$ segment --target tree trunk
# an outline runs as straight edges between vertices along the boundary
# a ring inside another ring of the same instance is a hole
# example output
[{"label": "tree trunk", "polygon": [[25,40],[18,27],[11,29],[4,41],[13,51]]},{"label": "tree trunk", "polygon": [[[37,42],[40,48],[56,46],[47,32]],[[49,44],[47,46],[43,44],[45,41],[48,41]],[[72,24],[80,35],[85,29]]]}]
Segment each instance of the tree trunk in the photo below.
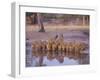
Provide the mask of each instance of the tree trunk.
[{"label": "tree trunk", "polygon": [[32,20],[32,24],[37,24],[38,23],[37,20],[37,13],[33,13],[31,16]]},{"label": "tree trunk", "polygon": [[82,17],[83,21],[82,19],[83,23],[82,23],[84,27],[85,23],[85,16]]},{"label": "tree trunk", "polygon": [[37,16],[38,24],[40,28],[39,32],[45,32],[44,25],[43,27],[43,22],[42,18],[41,13],[37,13]]}]

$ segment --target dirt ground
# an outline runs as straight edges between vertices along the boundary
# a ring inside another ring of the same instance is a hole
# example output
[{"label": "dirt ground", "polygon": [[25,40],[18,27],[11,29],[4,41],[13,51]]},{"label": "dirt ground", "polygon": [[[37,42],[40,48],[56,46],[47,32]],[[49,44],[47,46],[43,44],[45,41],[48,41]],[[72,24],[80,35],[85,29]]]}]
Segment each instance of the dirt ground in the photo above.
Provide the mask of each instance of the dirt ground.
[{"label": "dirt ground", "polygon": [[53,27],[49,25],[50,26],[46,26],[44,27],[45,31],[46,32],[37,32],[39,31],[39,27],[36,25],[30,25],[26,27],[26,38],[32,40],[37,40],[42,39],[40,40],[45,40],[51,37],[54,37],[56,35],[63,34],[65,40],[71,39],[69,38],[76,39],[77,37],[77,40],[82,40],[82,41],[86,39],[88,40],[88,36],[83,33],[85,32],[89,33],[89,29],[88,28],[90,27],[84,26],[60,26],[62,25],[57,26],[53,26]]}]

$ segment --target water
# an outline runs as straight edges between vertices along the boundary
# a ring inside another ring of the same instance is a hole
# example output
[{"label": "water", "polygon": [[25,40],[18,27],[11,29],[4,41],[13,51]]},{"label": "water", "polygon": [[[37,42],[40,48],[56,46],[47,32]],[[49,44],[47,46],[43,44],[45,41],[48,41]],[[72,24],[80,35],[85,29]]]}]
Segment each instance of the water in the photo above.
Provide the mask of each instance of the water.
[{"label": "water", "polygon": [[70,65],[74,65],[85,64],[89,64],[89,55],[87,54],[82,54],[76,53],[78,54],[73,53],[69,53],[58,51],[60,52],[50,51],[36,51],[38,52],[31,53],[29,57],[27,54],[27,57],[31,58],[26,60],[28,61],[29,59],[29,63],[25,63],[29,65],[26,65],[26,67],[30,67],[43,66],[57,66]]}]

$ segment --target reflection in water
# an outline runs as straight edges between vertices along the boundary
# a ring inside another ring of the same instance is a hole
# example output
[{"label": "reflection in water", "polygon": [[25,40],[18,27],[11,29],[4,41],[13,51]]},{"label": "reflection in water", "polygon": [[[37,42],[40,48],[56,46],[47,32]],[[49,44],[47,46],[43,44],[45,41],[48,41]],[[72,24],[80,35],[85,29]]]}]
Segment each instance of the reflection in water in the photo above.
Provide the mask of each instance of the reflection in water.
[{"label": "reflection in water", "polygon": [[74,53],[69,52],[71,53],[69,53],[65,51],[49,51],[43,50],[45,51],[36,51],[30,52],[29,50],[30,53],[28,54],[32,54],[30,57],[30,62],[28,62],[26,66],[34,66],[32,67],[37,66],[53,66],[68,65],[73,65],[84,64],[88,64],[89,62],[88,63],[89,59],[88,61],[89,57],[87,54],[76,53],[78,54]]},{"label": "reflection in water", "polygon": [[[60,40],[60,43],[56,41],[54,43],[52,40],[52,43],[48,41],[49,42],[43,41],[34,41],[36,42],[26,44],[26,66],[34,66],[32,67],[37,66],[52,66],[67,65],[72,65],[85,64],[89,64],[89,57],[88,48],[85,46],[87,45],[81,42],[61,42]],[[87,52],[85,52],[86,50],[87,48]]]},{"label": "reflection in water", "polygon": [[64,65],[74,65],[86,63],[87,62],[83,62],[85,61],[84,58],[86,59],[87,58],[85,57],[89,55],[85,55],[85,56],[80,54],[75,55],[75,53],[73,56],[73,53],[60,52],[56,52],[48,51],[42,53],[42,51],[38,51],[38,52],[33,53],[32,60],[32,66],[51,66]]}]

